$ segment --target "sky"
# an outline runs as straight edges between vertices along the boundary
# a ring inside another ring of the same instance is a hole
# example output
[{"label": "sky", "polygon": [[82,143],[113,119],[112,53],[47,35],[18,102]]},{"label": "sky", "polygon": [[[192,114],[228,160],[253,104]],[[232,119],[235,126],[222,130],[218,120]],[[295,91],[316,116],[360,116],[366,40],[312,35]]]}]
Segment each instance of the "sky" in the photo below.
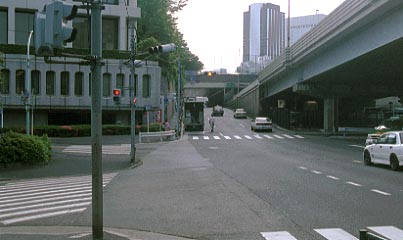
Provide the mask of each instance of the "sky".
[{"label": "sky", "polygon": [[[239,66],[242,60],[243,36],[243,12],[248,11],[249,4],[258,3],[272,3],[280,6],[280,11],[285,13],[288,18],[288,0],[271,0],[267,1],[251,0],[188,0],[187,5],[182,11],[178,13],[178,27],[188,45],[191,52],[199,57],[200,61],[204,63],[204,70],[210,71],[222,68],[227,69],[228,73],[235,73],[236,68]],[[341,4],[344,0],[290,0],[290,13],[291,17],[303,16],[316,14],[317,10],[319,14],[329,14]]]}]

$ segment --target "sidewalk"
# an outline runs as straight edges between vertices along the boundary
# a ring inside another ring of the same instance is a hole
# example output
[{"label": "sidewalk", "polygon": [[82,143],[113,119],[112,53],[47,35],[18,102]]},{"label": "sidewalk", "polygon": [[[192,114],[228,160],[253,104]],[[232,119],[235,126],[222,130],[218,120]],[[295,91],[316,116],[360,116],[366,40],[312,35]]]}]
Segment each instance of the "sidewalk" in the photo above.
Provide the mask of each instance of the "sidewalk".
[{"label": "sidewalk", "polygon": [[[0,239],[3,240],[39,239],[48,240],[71,239],[92,240],[92,226],[4,226],[0,224]],[[108,240],[124,240],[128,239],[133,240],[190,240],[186,238],[145,231],[139,231],[134,229],[114,228],[105,227],[105,215],[104,217],[104,229],[103,239]],[[148,154],[166,143],[162,142],[161,143],[145,144],[136,144],[137,152],[137,158],[142,159]],[[90,138],[83,137],[85,138],[62,138],[52,139],[52,143],[60,145],[67,145],[72,143],[77,144],[87,144],[90,142]],[[127,144],[130,140],[129,136],[108,136],[103,138],[103,144]],[[120,171],[127,174],[134,169],[128,165],[128,167]],[[65,168],[68,164],[63,163],[63,159],[58,159],[57,164],[61,165]],[[35,171],[35,169],[27,169],[30,171]]]}]

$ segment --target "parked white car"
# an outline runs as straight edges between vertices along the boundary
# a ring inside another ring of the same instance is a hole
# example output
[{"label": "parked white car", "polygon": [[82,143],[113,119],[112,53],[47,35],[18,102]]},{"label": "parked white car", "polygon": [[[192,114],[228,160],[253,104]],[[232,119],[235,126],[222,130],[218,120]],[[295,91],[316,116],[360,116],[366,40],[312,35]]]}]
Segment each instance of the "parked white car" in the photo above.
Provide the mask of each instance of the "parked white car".
[{"label": "parked white car", "polygon": [[272,122],[269,118],[265,117],[256,117],[255,119],[251,121],[251,130],[254,131],[267,131],[272,132]]},{"label": "parked white car", "polygon": [[240,109],[236,109],[233,116],[235,118],[247,118],[247,114],[245,110],[241,108]]},{"label": "parked white car", "polygon": [[403,164],[403,131],[390,131],[392,132],[387,132],[383,134],[377,139],[374,140],[373,143],[365,147],[363,153],[363,160],[366,165],[376,164],[380,164],[389,165],[391,169],[397,171]]}]

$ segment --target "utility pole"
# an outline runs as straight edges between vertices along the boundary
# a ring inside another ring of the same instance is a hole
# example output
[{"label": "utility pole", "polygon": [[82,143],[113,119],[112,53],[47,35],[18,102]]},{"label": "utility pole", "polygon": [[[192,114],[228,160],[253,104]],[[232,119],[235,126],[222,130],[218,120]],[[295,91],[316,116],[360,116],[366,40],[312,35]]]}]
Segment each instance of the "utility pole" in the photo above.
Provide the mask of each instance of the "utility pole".
[{"label": "utility pole", "polygon": [[131,152],[130,150],[131,164],[136,163],[136,156],[135,137],[136,117],[135,113],[136,103],[135,101],[137,93],[135,91],[137,90],[135,86],[136,86],[135,79],[135,68],[136,46],[136,35],[135,30],[134,21],[130,21],[131,37],[131,42],[130,47],[131,45],[130,62],[130,69],[131,75],[129,83],[130,102],[131,116]]},{"label": "utility pole", "polygon": [[28,40],[27,43],[27,57],[26,61],[27,61],[26,67],[25,80],[25,89],[23,93],[21,94],[25,95],[23,97],[25,100],[26,120],[26,134],[29,135],[30,133],[30,98],[31,88],[30,69],[30,45],[33,32],[32,29],[29,34]]},{"label": "utility pole", "polygon": [[182,134],[181,131],[182,123],[181,125],[182,119],[181,114],[182,116],[181,98],[181,69],[180,54],[180,50],[181,46],[179,46],[178,50],[177,48],[178,60],[178,84],[177,103],[177,109],[178,117],[177,128],[177,132],[178,138],[181,138]]},{"label": "utility pole", "polygon": [[103,180],[102,171],[102,106],[101,102],[102,98],[102,77],[101,73],[102,61],[102,16],[101,12],[103,8],[102,4],[100,0],[93,0],[91,6],[91,56],[92,96],[91,119],[91,129],[92,151],[92,231],[93,239],[103,239],[103,199],[102,184]]}]

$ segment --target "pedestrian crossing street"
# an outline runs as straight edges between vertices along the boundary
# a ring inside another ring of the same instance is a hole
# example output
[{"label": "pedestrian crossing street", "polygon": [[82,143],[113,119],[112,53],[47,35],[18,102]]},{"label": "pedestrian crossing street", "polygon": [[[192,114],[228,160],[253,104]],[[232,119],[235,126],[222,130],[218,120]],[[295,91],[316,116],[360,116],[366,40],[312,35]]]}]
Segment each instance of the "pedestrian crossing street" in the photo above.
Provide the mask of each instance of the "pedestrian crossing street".
[{"label": "pedestrian crossing street", "polygon": [[[375,226],[373,227],[367,227],[367,230],[370,232],[389,240],[403,240],[403,230],[400,229],[394,226]],[[328,240],[358,240],[358,238],[340,228],[326,228],[324,229],[313,229],[317,234]],[[299,240],[287,231],[277,231],[275,232],[260,232],[264,239],[269,240]],[[358,235],[358,229],[356,235]]]},{"label": "pedestrian crossing street", "polygon": [[189,137],[193,140],[240,140],[244,139],[248,140],[259,139],[259,140],[266,139],[271,139],[269,140],[278,139],[304,139],[304,137],[300,135],[280,134],[264,134],[262,135],[258,134],[255,134],[251,135],[235,135],[231,136],[225,135],[211,135],[213,136],[207,135],[193,135]]},{"label": "pedestrian crossing street", "polygon": [[[31,180],[13,181],[8,181],[4,184],[0,184],[0,225],[6,225],[39,219],[73,213],[83,212],[92,203],[92,176],[81,176],[77,177],[51,178]],[[117,173],[103,174],[103,188],[114,178]]]},{"label": "pedestrian crossing street", "polygon": [[[102,148],[102,153],[105,155],[130,155],[131,148],[131,144],[122,144],[118,145],[103,145]],[[72,145],[63,149],[62,152],[67,153],[74,153],[91,154],[91,145]]]}]

